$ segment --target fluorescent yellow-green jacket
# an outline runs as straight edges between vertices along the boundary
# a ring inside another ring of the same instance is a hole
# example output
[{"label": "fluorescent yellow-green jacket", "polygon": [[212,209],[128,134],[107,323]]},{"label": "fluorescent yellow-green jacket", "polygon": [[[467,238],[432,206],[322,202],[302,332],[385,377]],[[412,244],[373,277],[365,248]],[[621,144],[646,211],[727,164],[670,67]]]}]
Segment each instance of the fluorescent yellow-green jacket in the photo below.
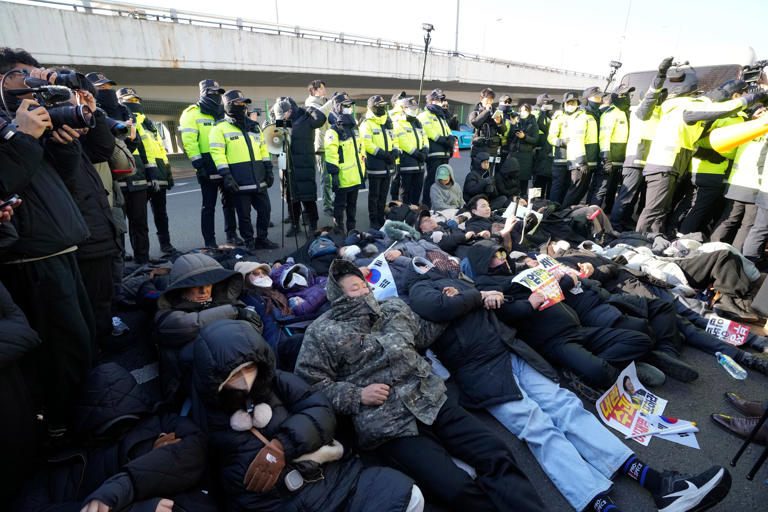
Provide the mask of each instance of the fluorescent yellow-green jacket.
[{"label": "fluorescent yellow-green jacket", "polygon": [[418,162],[413,156],[417,151],[428,152],[429,144],[427,137],[417,118],[413,118],[409,120],[407,115],[402,111],[393,118],[393,123],[397,140],[396,144],[403,153],[399,160],[399,173],[410,174],[418,173],[423,171],[423,163]]},{"label": "fluorescent yellow-green jacket", "polygon": [[729,175],[724,196],[729,199],[747,203],[754,204],[759,190],[765,187],[768,182],[768,177],[763,175],[768,154],[768,135],[763,135],[737,147],[734,155],[733,166]]},{"label": "fluorescent yellow-green jacket", "polygon": [[326,132],[324,142],[324,152],[326,165],[329,174],[334,175],[338,174],[340,188],[361,187],[366,176],[365,150],[363,139],[355,125],[345,127],[332,124]]},{"label": "fluorescent yellow-green jacket", "polygon": [[[738,147],[723,153],[719,153],[712,149],[708,135],[700,139],[696,142],[694,155],[692,159],[691,170],[693,176],[692,180],[696,185],[705,184],[717,184],[721,183],[733,160],[736,154]],[[740,112],[731,116],[715,120],[709,131],[719,128],[743,122],[745,121],[744,114]]]},{"label": "fluorescent yellow-green jacket", "polygon": [[610,162],[614,165],[619,166],[623,165],[627,146],[627,142],[629,135],[629,125],[626,113],[622,110],[611,104],[602,114],[600,120],[599,135],[600,157],[603,162]]},{"label": "fluorescent yellow-green jacket", "polygon": [[566,164],[567,160],[568,126],[568,122],[572,117],[562,111],[556,111],[553,115],[547,136],[547,141],[552,147],[553,164]]},{"label": "fluorescent yellow-green jacket", "polygon": [[[209,134],[216,121],[213,116],[202,113],[198,105],[194,104],[187,107],[183,112],[179,121],[179,130],[185,152],[192,163],[199,160],[210,153],[209,144]],[[208,169],[209,173],[214,169]]]},{"label": "fluorescent yellow-green jacket", "polygon": [[365,164],[367,173],[372,176],[386,176],[394,172],[395,164],[389,164],[382,156],[398,147],[394,132],[394,122],[392,130],[385,127],[387,120],[387,114],[376,117],[369,110],[364,120],[360,123],[360,127],[359,131],[362,138],[366,154],[366,160]]},{"label": "fluorescent yellow-green jacket", "polygon": [[446,121],[441,117],[425,108],[417,117],[421,123],[425,134],[429,140],[429,149],[428,158],[450,158],[452,153],[444,147],[436,142],[439,137],[451,136],[451,130]]},{"label": "fluorescent yellow-green jacket", "polygon": [[272,166],[269,154],[261,132],[250,132],[245,133],[238,127],[225,120],[221,120],[214,125],[209,134],[209,147],[211,156],[218,171],[222,176],[231,173],[241,192],[266,192],[267,186],[266,179],[267,173],[271,173]]}]

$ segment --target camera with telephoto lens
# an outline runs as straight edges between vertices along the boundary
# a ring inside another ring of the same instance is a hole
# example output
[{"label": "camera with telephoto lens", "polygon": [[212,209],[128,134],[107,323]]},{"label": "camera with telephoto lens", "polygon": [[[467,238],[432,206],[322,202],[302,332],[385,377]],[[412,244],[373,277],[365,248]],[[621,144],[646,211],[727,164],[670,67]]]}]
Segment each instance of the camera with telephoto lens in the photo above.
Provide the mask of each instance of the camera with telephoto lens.
[{"label": "camera with telephoto lens", "polygon": [[130,125],[125,122],[111,118],[105,114],[104,117],[109,128],[114,137],[123,138],[130,134],[131,130]]},{"label": "camera with telephoto lens", "polygon": [[[69,102],[72,98],[72,90],[65,86],[49,85],[45,81],[28,78],[24,82],[31,88],[17,89],[11,89],[7,91],[10,95],[20,96],[32,93],[36,102],[47,110],[54,130],[66,125],[74,129],[89,128],[95,127],[96,120],[90,108],[85,105],[73,105]],[[39,107],[31,107],[31,111]]]},{"label": "camera with telephoto lens", "polygon": [[748,84],[747,91],[749,93],[756,92],[758,88],[757,82],[760,80],[763,70],[768,64],[768,60],[761,60],[752,65],[744,66],[741,71],[740,79]]}]

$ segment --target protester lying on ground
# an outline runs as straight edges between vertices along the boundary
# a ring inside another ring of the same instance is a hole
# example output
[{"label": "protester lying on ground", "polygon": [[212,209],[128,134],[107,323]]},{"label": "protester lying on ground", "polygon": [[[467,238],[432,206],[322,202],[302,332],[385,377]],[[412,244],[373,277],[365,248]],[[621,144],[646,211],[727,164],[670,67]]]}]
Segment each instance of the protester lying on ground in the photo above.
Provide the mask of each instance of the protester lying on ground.
[{"label": "protester lying on ground", "polygon": [[294,315],[301,318],[313,317],[326,301],[325,291],[326,277],[318,276],[306,266],[301,264],[284,264],[272,269],[271,276],[275,288],[284,294]]},{"label": "protester lying on ground", "polygon": [[526,251],[526,246],[522,244],[523,240],[523,221],[513,216],[506,219],[494,213],[486,196],[480,195],[472,198],[466,203],[472,215],[465,223],[465,230],[474,232],[479,237],[488,239],[493,238],[503,244],[507,251]]},{"label": "protester lying on ground", "polygon": [[452,167],[447,164],[442,164],[437,167],[435,177],[435,181],[430,190],[431,208],[437,211],[449,209],[461,209],[464,205],[464,201],[461,188],[455,180]]},{"label": "protester lying on ground", "polygon": [[473,231],[461,229],[455,221],[438,222],[428,210],[421,210],[416,227],[416,228],[423,238],[437,244],[439,248],[449,254],[457,256],[459,258],[464,258],[469,245],[475,241],[484,238]]},{"label": "protester lying on ground", "polygon": [[194,406],[197,415],[207,424],[211,458],[230,508],[234,510],[292,510],[421,512],[424,504],[420,491],[411,479],[395,470],[374,466],[364,468],[359,458],[350,455],[343,445],[335,440],[336,418],[327,398],[321,392],[312,392],[307,384],[298,376],[275,369],[274,355],[260,335],[244,321],[220,320],[203,328],[194,344],[194,383],[200,402]]},{"label": "protester lying on ground", "polygon": [[[620,472],[639,482],[651,492],[659,510],[686,510],[713,505],[724,498],[730,488],[730,476],[725,468],[715,466],[693,477],[672,472],[659,473],[642,461],[591,413],[585,410],[580,399],[557,384],[557,372],[528,345],[516,337],[515,329],[501,323],[493,312],[501,307],[505,299],[501,291],[481,292],[465,281],[452,278],[435,268],[416,264],[409,288],[409,303],[414,312],[426,320],[449,324],[443,334],[431,347],[456,380],[462,392],[462,402],[466,407],[485,408],[508,429],[527,444],[536,459],[561,493],[576,510],[605,511],[618,510],[608,494],[613,484],[612,479]],[[695,487],[688,486],[687,481],[695,482]],[[637,478],[644,471],[646,478]]]},{"label": "protester lying on ground", "polygon": [[103,510],[132,510],[170,512],[172,508],[212,512],[217,509],[206,492],[195,488],[203,474],[206,464],[206,448],[204,435],[191,420],[173,413],[153,413],[153,405],[132,376],[117,363],[105,363],[90,370],[83,386],[81,397],[75,411],[74,430],[80,442],[79,447],[55,454],[24,490],[15,510],[21,511],[68,510],[87,512],[99,512]]},{"label": "protester lying on ground", "polygon": [[181,375],[187,375],[188,371],[183,369],[190,361],[191,351],[190,342],[194,340],[202,327],[216,320],[223,319],[238,319],[247,321],[261,333],[262,327],[261,317],[254,311],[245,308],[245,304],[238,300],[243,286],[243,276],[234,270],[225,269],[211,257],[200,253],[192,253],[181,256],[174,262],[170,275],[170,284],[158,301],[158,310],[155,316],[156,340],[160,348],[161,374],[165,396],[170,399],[187,380]]},{"label": "protester lying on ground", "polygon": [[[556,366],[569,370],[578,378],[586,380],[588,384],[605,389],[615,382],[621,370],[631,361],[642,358],[651,350],[653,343],[647,334],[624,329],[584,327],[575,311],[564,302],[556,302],[545,308],[539,309],[548,299],[540,292],[533,292],[528,288],[511,280],[515,275],[503,247],[491,240],[476,243],[470,249],[468,258],[475,275],[475,281],[479,289],[487,291],[501,291],[504,295],[505,301],[497,313],[502,321],[517,328],[519,336]],[[664,374],[649,364],[638,363],[638,377],[644,384],[653,387],[664,383]],[[565,274],[558,282],[563,294],[568,293],[576,286],[578,279]]]},{"label": "protester lying on ground", "polygon": [[[443,330],[443,326],[422,320],[414,314],[402,300],[394,298],[377,302],[359,270],[350,262],[338,260],[332,264],[327,286],[328,299],[333,306],[308,328],[297,363],[296,372],[329,398],[336,413],[352,416],[358,442],[364,449],[376,449],[378,454],[413,477],[426,496],[456,510],[505,510],[513,506],[516,510],[537,511],[543,507],[531,484],[515,465],[512,453],[482,423],[447,396],[444,382],[430,371],[430,363],[416,352],[434,342]],[[450,454],[459,458],[476,469],[476,481],[452,463]]]}]

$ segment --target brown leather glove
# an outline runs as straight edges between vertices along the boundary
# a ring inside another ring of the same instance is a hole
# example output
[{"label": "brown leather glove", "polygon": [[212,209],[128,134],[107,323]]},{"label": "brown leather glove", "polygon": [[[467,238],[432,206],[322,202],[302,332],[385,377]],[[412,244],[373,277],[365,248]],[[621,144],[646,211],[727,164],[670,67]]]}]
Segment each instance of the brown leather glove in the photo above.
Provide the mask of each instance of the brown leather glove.
[{"label": "brown leather glove", "polygon": [[169,433],[161,433],[153,445],[153,449],[155,449],[181,441],[181,438],[176,438],[174,432]]},{"label": "brown leather glove", "polygon": [[269,491],[274,487],[285,464],[285,460],[283,446],[279,440],[273,439],[267,445],[262,448],[250,464],[246,472],[243,483],[248,491],[263,493]]}]

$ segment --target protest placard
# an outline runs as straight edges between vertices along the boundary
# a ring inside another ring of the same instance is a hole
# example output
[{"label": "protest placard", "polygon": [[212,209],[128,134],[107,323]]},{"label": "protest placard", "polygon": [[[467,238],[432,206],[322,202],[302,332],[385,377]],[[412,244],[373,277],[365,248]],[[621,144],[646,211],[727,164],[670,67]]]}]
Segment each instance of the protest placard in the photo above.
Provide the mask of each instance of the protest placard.
[{"label": "protest placard", "polygon": [[565,299],[564,295],[555,277],[540,266],[532,268],[522,271],[511,280],[514,282],[522,285],[534,292],[540,292],[546,297],[546,301],[538,309],[543,310]]},{"label": "protest placard", "polygon": [[745,343],[750,329],[748,327],[738,323],[715,315],[709,318],[705,331],[734,346],[739,346]]}]

